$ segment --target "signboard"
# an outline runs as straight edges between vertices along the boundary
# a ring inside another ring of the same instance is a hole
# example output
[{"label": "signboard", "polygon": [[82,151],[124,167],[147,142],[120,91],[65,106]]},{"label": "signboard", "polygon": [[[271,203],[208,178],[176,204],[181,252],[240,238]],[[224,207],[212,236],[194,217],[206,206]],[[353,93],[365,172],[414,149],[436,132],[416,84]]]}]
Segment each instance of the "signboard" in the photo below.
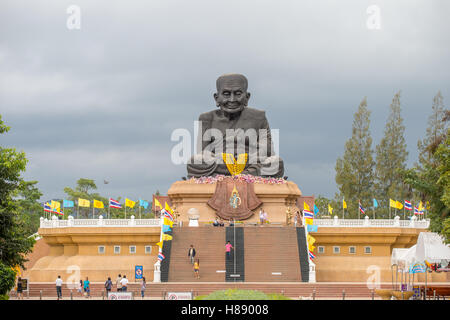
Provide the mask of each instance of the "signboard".
[{"label": "signboard", "polygon": [[143,266],[135,266],[135,279],[142,279],[143,275]]},{"label": "signboard", "polygon": [[21,280],[22,286],[22,290],[24,291],[28,291],[28,279],[26,278],[22,278]]},{"label": "signboard", "polygon": [[168,300],[191,300],[193,299],[192,294],[192,292],[168,292],[166,298]]},{"label": "signboard", "polygon": [[133,300],[133,296],[132,292],[109,292],[108,295],[108,300]]},{"label": "signboard", "polygon": [[414,286],[413,288],[414,294],[414,296],[413,294],[414,299],[420,299],[420,287],[418,286]]}]

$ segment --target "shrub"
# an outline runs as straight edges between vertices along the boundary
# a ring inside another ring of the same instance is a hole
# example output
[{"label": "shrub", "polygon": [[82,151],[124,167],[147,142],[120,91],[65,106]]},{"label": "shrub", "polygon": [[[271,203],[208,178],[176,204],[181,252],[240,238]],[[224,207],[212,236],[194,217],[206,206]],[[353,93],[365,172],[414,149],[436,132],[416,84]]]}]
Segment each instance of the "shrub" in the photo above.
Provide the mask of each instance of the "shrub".
[{"label": "shrub", "polygon": [[221,290],[213,292],[209,295],[197,296],[194,300],[291,300],[291,299],[280,294],[266,294],[260,291],[254,290],[246,290],[230,289],[225,290]]},{"label": "shrub", "polygon": [[4,299],[4,296],[8,297],[8,295],[7,295],[14,286],[15,284],[15,280],[16,272],[10,267],[0,262],[0,300],[7,300],[8,298]]}]

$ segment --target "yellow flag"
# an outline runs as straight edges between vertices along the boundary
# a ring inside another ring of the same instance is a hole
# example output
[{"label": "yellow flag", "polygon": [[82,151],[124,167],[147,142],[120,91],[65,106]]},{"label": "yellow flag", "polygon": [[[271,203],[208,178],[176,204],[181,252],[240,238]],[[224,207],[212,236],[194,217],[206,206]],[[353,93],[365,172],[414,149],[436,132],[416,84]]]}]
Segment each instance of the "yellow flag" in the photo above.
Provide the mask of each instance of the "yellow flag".
[{"label": "yellow flag", "polygon": [[132,208],[134,207],[136,202],[133,201],[126,198],[125,203],[125,205],[131,208]]},{"label": "yellow flag", "polygon": [[90,207],[90,200],[83,199],[79,198],[78,201],[78,206],[83,207]]},{"label": "yellow flag", "polygon": [[344,199],[343,201],[343,208],[346,209],[347,207],[346,201]]},{"label": "yellow flag", "polygon": [[419,205],[418,210],[421,211],[424,209],[422,201],[420,201]]},{"label": "yellow flag", "polygon": [[169,211],[172,215],[173,214],[173,210],[171,208],[168,204],[169,203],[165,202],[165,210]]},{"label": "yellow flag", "polygon": [[333,211],[332,213],[333,209],[329,204],[328,206],[328,212],[331,214],[333,214]]},{"label": "yellow flag", "polygon": [[52,200],[50,204],[51,209],[55,210],[60,208],[60,202],[56,201],[54,201]]},{"label": "yellow flag", "polygon": [[158,207],[161,209],[163,209],[162,205],[161,204],[158,200],[157,198],[153,199],[155,200],[155,208]]},{"label": "yellow flag", "polygon": [[313,245],[315,242],[316,241],[314,237],[313,237],[308,234],[307,235],[308,248],[311,252],[312,251],[316,248]]},{"label": "yellow flag", "polygon": [[305,218],[305,224],[309,225],[313,225],[313,219],[311,218]]},{"label": "yellow flag", "polygon": [[397,208],[397,202],[391,199],[390,200],[390,207]]},{"label": "yellow flag", "polygon": [[167,225],[171,227],[173,226],[173,221],[170,220],[166,218],[165,217],[163,222],[165,226],[166,225]]},{"label": "yellow flag", "polygon": [[162,240],[167,241],[168,241],[172,240],[172,236],[171,236],[167,234],[163,234],[162,239]]},{"label": "yellow flag", "polygon": [[309,205],[305,202],[304,201],[304,206],[303,206],[305,210],[311,211],[310,210],[310,209]]},{"label": "yellow flag", "polygon": [[403,204],[401,202],[397,201],[396,202],[396,208],[401,210],[403,208]]},{"label": "yellow flag", "polygon": [[96,208],[104,208],[104,205],[102,201],[94,200],[93,201],[93,207]]},{"label": "yellow flag", "polygon": [[163,241],[159,242],[157,244],[162,250],[163,242]]}]

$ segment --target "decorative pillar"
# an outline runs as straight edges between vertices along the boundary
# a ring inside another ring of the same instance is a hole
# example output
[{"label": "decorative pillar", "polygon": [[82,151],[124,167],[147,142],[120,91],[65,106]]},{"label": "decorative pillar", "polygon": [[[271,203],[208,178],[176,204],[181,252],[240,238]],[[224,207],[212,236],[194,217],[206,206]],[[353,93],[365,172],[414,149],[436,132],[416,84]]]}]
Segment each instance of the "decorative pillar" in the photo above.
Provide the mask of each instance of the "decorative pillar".
[{"label": "decorative pillar", "polygon": [[159,260],[154,264],[154,278],[153,282],[157,282],[157,283],[161,282],[161,277],[160,264],[161,264]]}]

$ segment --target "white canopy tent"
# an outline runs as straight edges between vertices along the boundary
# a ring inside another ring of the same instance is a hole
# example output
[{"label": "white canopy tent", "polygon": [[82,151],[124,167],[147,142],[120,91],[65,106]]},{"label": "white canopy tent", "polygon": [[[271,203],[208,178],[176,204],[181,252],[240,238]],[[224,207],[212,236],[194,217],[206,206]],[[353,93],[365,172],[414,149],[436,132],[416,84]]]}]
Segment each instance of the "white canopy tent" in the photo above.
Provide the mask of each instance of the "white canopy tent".
[{"label": "white canopy tent", "polygon": [[416,247],[415,257],[416,261],[424,262],[425,260],[430,263],[435,263],[448,264],[448,261],[450,261],[450,245],[444,244],[442,236],[436,233],[428,232],[422,232],[419,234],[418,241]]}]

